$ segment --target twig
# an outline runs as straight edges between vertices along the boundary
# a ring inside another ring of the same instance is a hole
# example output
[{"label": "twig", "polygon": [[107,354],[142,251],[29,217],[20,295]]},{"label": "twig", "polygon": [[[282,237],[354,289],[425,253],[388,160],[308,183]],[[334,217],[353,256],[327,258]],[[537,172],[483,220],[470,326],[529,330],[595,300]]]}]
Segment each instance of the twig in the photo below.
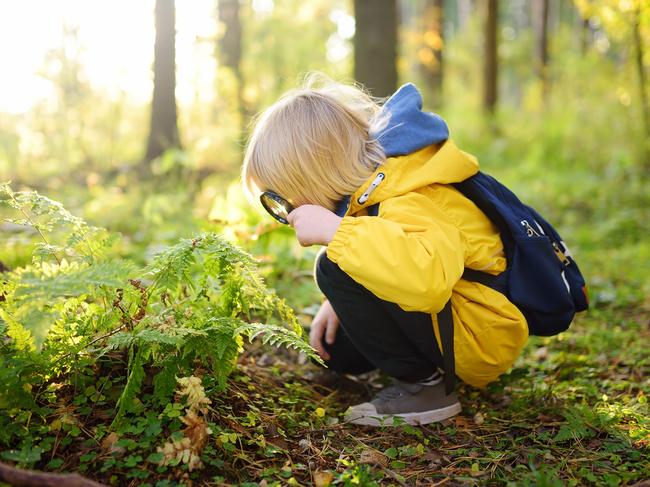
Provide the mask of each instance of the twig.
[{"label": "twig", "polygon": [[116,334],[121,331],[129,325],[125,323],[108,333],[97,338],[92,340],[81,349],[74,352],[69,352],[61,357],[60,360],[62,360],[66,358],[74,353],[78,353],[81,350],[85,349],[98,342],[102,340],[110,337]]},{"label": "twig", "polygon": [[16,487],[57,487],[61,486],[72,487],[106,487],[105,484],[98,483],[75,473],[71,474],[60,474],[20,469],[0,462],[0,480]]},{"label": "twig", "polygon": [[392,478],[399,484],[402,486],[406,486],[407,485],[404,481],[401,476],[389,469],[385,467],[382,470],[386,473]]}]

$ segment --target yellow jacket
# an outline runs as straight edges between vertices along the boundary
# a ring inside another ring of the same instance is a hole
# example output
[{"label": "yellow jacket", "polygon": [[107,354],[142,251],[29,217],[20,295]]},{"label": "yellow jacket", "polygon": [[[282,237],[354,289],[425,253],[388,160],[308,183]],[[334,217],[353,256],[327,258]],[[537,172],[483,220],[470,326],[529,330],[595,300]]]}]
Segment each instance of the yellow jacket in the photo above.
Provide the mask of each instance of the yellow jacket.
[{"label": "yellow jacket", "polygon": [[[458,149],[452,141],[432,145],[411,154],[387,159],[352,197],[350,206],[327,250],[328,257],[357,282],[384,300],[396,303],[406,311],[430,312],[436,336],[440,343],[436,315],[451,297],[454,326],[454,346],[457,375],[465,382],[476,387],[483,387],[495,380],[512,365],[527,340],[528,330],[524,316],[504,295],[480,284],[460,279],[465,267],[494,274],[502,272],[506,264],[501,240],[497,229],[477,207],[448,183],[461,182],[478,171],[478,162],[473,156]],[[366,192],[380,172],[385,176],[362,205],[358,198]],[[366,208],[380,202],[378,217],[368,217]]]}]

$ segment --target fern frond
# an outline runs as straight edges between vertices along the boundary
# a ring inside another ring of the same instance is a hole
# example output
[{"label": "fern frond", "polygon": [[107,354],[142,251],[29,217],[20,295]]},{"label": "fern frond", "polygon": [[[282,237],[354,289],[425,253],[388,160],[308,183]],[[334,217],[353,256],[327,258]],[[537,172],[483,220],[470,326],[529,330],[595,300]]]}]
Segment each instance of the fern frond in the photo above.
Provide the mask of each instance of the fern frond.
[{"label": "fern frond", "polygon": [[28,351],[35,348],[34,340],[29,330],[23,326],[21,322],[2,308],[0,306],[0,318],[4,323],[7,336],[13,340],[15,349],[20,350]]},{"label": "fern frond", "polygon": [[24,298],[35,299],[50,299],[58,297],[77,296],[84,294],[92,294],[101,286],[116,288],[125,286],[129,277],[135,272],[135,267],[131,262],[118,259],[110,259],[91,265],[76,262],[70,263],[63,261],[62,265],[50,265],[46,263],[41,263],[26,267],[18,272],[17,285],[14,296],[18,299]]},{"label": "fern frond", "polygon": [[141,349],[135,350],[131,348],[129,356],[129,371],[126,385],[116,405],[117,412],[112,424],[115,425],[120,422],[125,413],[133,410],[133,401],[140,391],[143,380],[145,376],[144,365],[146,362],[145,355]]},{"label": "fern frond", "polygon": [[315,351],[302,336],[284,327],[275,325],[260,323],[245,323],[235,330],[236,334],[246,334],[251,342],[256,338],[261,336],[264,344],[294,349],[305,354],[310,358],[323,365],[322,360]]},{"label": "fern frond", "polygon": [[191,270],[199,255],[203,255],[205,268],[211,271],[219,270],[223,271],[228,267],[239,265],[254,268],[255,264],[254,260],[249,254],[229,243],[216,234],[212,233],[206,233],[190,239],[184,239],[175,245],[158,254],[147,270],[154,277],[154,286],[166,289],[175,289],[180,283],[193,287],[193,282]]}]

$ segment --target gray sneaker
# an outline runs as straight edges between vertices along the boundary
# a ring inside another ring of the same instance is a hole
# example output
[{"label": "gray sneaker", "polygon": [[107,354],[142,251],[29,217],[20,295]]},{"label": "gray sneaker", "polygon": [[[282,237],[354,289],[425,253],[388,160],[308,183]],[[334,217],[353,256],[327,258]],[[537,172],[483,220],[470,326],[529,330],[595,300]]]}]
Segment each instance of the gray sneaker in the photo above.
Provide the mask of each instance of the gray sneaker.
[{"label": "gray sneaker", "polygon": [[461,406],[455,393],[446,396],[444,383],[441,380],[432,385],[411,384],[398,381],[380,391],[371,401],[352,406],[345,412],[345,421],[356,424],[375,426],[391,426],[395,417],[400,418],[405,422],[412,425],[422,425],[434,422],[438,422],[456,415],[461,411]]}]

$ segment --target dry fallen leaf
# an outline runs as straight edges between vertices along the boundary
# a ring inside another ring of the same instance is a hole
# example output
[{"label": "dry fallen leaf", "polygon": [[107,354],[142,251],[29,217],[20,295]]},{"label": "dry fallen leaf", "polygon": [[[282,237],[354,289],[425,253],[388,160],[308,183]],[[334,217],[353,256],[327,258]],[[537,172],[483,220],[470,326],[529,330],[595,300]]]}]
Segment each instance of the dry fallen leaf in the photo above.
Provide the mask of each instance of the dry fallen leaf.
[{"label": "dry fallen leaf", "polygon": [[426,462],[429,462],[429,466],[440,465],[443,463],[443,456],[438,452],[432,451],[428,451],[419,457],[419,460]]},{"label": "dry fallen leaf", "polygon": [[126,451],[124,447],[119,446],[115,443],[120,439],[118,433],[112,432],[104,438],[104,439],[101,443],[101,448],[109,453],[114,454],[122,454]]},{"label": "dry fallen leaf", "polygon": [[191,440],[194,450],[198,453],[200,453],[206,444],[210,433],[212,432],[208,427],[204,418],[200,417],[192,410],[187,410],[186,415],[180,419],[187,426],[183,431],[184,436],[185,436]]},{"label": "dry fallen leaf", "polygon": [[333,479],[333,475],[331,473],[322,471],[315,471],[313,474],[313,482],[316,487],[326,487],[330,485]]},{"label": "dry fallen leaf", "polygon": [[191,410],[200,411],[205,414],[207,411],[207,405],[211,404],[210,399],[206,397],[204,389],[200,377],[190,376],[188,377],[176,378],[179,385],[177,392],[178,396],[187,396],[186,402]]},{"label": "dry fallen leaf", "polygon": [[548,348],[544,346],[537,349],[533,354],[535,358],[539,361],[542,361],[547,358],[548,354]]},{"label": "dry fallen leaf", "polygon": [[360,459],[360,463],[371,464],[376,464],[384,467],[388,465],[388,458],[381,453],[375,450],[370,449],[366,449],[361,452]]},{"label": "dry fallen leaf", "polygon": [[484,416],[482,413],[478,412],[474,415],[473,419],[474,423],[479,426],[483,424],[485,420]]},{"label": "dry fallen leaf", "polygon": [[199,456],[192,447],[191,440],[186,437],[181,438],[183,439],[166,442],[162,447],[158,447],[156,450],[164,455],[159,465],[166,465],[175,460],[188,465],[188,469],[190,472],[196,469],[202,468],[203,466]]}]

